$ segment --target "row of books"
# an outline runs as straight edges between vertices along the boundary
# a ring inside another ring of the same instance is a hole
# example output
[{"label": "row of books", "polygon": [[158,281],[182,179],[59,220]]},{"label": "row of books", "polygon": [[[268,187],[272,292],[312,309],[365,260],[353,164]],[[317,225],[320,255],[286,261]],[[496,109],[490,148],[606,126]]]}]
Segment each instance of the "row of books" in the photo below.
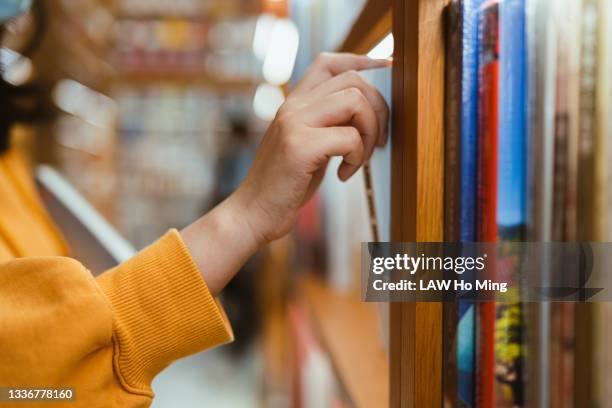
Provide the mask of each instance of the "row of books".
[{"label": "row of books", "polygon": [[[612,148],[612,49],[612,3],[606,0],[452,0],[446,11],[446,47],[445,240],[450,241],[610,241],[612,167],[608,164]],[[544,302],[537,305],[498,303],[473,303],[463,301],[445,310],[445,328],[454,334],[445,343],[445,404],[452,406],[603,406],[607,393],[601,366],[608,359],[606,326],[607,306]]]},{"label": "row of books", "polygon": [[243,80],[258,79],[261,68],[251,49],[255,22],[254,18],[243,18],[220,22],[198,18],[156,18],[122,18],[116,21],[114,36],[116,47],[112,55],[113,64],[122,72],[164,74],[199,73],[225,80]]}]

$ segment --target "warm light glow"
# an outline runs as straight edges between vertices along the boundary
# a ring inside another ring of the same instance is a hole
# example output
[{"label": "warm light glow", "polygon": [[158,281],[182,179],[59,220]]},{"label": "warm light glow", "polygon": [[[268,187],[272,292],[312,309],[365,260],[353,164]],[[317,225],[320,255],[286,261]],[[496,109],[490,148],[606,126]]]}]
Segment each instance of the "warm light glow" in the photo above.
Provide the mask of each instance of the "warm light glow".
[{"label": "warm light glow", "polygon": [[53,99],[58,108],[66,112],[79,117],[93,125],[101,127],[112,127],[117,114],[117,107],[115,101],[107,96],[93,90],[73,80],[65,79],[58,82],[53,91]]},{"label": "warm light glow", "polygon": [[375,59],[387,59],[392,57],[394,48],[394,39],[392,33],[390,33],[378,43],[367,55],[369,57]]},{"label": "warm light glow", "polygon": [[266,81],[275,85],[280,85],[286,83],[291,78],[299,44],[299,34],[296,26],[290,19],[277,19],[273,27],[267,52],[265,56],[263,67],[263,76]]},{"label": "warm light glow", "polygon": [[256,115],[260,118],[266,121],[271,121],[275,116],[278,110],[284,101],[284,93],[280,87],[264,83],[258,86],[255,93],[253,103],[253,108]]},{"label": "warm light glow", "polygon": [[276,17],[270,14],[261,14],[257,20],[253,40],[253,53],[259,60],[264,61],[268,48]]},{"label": "warm light glow", "polygon": [[31,78],[33,71],[33,66],[31,60],[8,48],[2,48],[0,51],[0,61],[5,67],[2,76],[5,81],[16,86],[24,84]]}]

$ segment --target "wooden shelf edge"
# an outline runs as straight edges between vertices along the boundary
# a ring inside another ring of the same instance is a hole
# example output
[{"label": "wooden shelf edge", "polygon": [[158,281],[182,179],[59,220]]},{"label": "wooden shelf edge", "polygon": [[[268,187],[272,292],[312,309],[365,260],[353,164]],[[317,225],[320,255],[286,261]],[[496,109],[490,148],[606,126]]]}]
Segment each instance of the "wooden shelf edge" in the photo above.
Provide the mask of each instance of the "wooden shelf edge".
[{"label": "wooden shelf edge", "polygon": [[385,406],[389,400],[389,368],[388,358],[383,347],[376,304],[362,302],[351,295],[334,292],[318,279],[304,278],[298,285],[298,293],[305,300],[314,322],[315,329],[325,350],[328,354],[339,379],[356,407]]},{"label": "wooden shelf edge", "polygon": [[385,35],[391,31],[392,25],[392,9],[391,0],[368,0],[339,49],[340,52],[350,52],[360,54],[365,54],[377,44]]}]

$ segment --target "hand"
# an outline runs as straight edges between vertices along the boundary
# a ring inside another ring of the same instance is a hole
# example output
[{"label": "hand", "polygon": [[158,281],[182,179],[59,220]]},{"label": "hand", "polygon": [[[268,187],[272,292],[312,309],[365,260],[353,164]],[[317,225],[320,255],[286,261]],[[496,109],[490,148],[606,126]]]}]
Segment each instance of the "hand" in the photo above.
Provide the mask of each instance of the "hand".
[{"label": "hand", "polygon": [[391,62],[350,54],[322,54],[309,69],[302,80],[279,110],[263,139],[248,175],[236,192],[205,216],[180,232],[213,296],[218,294],[240,267],[259,247],[286,234],[294,224],[298,211],[317,189],[321,182],[330,158],[334,156],[343,156],[343,161],[337,170],[340,180],[347,180],[370,158],[376,145],[384,145],[386,141],[388,108],[381,94],[354,71],[389,66]]},{"label": "hand", "polygon": [[350,178],[371,156],[376,145],[385,145],[387,129],[388,108],[380,93],[354,71],[388,66],[391,62],[350,54],[322,54],[309,69],[300,83],[283,104],[265,135],[248,176],[234,195],[233,199],[244,207],[250,227],[260,242],[266,243],[285,235],[293,225],[298,211],[317,189],[324,175],[329,159],[334,156],[343,156],[343,161],[338,170],[338,177],[344,181]]}]

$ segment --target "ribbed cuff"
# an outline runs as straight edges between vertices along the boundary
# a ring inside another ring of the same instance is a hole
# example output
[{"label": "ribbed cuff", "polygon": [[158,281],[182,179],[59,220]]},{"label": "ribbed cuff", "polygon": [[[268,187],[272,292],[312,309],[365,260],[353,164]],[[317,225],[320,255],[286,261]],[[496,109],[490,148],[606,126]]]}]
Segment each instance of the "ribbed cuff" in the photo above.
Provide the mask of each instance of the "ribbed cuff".
[{"label": "ribbed cuff", "polygon": [[163,237],[128,261],[106,272],[98,278],[98,283],[112,304],[114,319],[114,363],[121,382],[130,391],[152,396],[150,383],[154,376],[174,360],[233,340],[233,333],[223,310],[210,293],[177,230],[170,230]]}]

